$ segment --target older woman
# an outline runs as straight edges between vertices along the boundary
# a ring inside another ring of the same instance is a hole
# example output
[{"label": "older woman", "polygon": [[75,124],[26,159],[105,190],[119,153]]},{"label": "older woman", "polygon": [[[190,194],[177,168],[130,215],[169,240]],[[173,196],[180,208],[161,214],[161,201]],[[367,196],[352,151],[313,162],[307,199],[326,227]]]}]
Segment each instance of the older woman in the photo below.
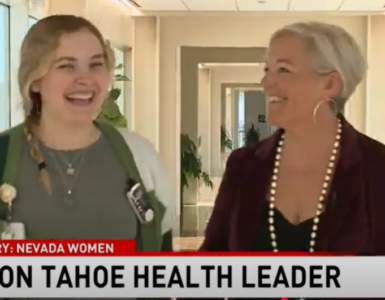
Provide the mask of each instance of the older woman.
[{"label": "older woman", "polygon": [[207,229],[202,251],[322,251],[347,251],[363,254],[385,255],[385,205],[384,196],[385,170],[385,146],[357,131],[344,118],[341,113],[345,104],[363,78],[366,70],[365,60],[352,36],[342,28],[328,24],[311,22],[292,24],[277,31],[272,37],[268,48],[264,78],[262,82],[268,103],[268,122],[280,128],[273,136],[254,145],[234,151],[228,161],[225,173]]}]

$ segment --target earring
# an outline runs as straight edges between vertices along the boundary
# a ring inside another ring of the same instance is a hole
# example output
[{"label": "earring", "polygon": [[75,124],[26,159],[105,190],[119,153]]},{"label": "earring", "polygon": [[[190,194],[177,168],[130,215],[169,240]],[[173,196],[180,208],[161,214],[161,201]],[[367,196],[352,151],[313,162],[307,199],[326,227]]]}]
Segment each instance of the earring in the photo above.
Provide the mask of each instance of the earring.
[{"label": "earring", "polygon": [[319,101],[315,107],[313,111],[313,123],[316,124],[317,124],[316,120],[316,116],[318,111],[322,104],[326,103],[324,102],[332,103],[333,107],[334,107],[334,111],[333,112],[335,117],[337,117],[337,112],[338,110],[336,101],[334,99],[330,98],[331,99]]}]

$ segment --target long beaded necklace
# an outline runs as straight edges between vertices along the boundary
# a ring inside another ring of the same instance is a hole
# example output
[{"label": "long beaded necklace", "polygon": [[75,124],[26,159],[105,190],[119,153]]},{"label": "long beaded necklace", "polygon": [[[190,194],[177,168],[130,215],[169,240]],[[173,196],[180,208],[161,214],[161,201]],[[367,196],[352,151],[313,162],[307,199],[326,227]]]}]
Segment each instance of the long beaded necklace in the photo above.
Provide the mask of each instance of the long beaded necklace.
[{"label": "long beaded necklace", "polygon": [[[335,140],[333,147],[332,153],[329,160],[326,172],[322,186],[321,194],[319,199],[315,216],[313,220],[313,224],[310,239],[309,252],[314,252],[318,228],[320,220],[320,216],[324,209],[325,204],[325,200],[327,196],[329,187],[331,182],[331,176],[333,172],[335,166],[336,160],[341,138],[342,125],[339,119],[337,129]],[[277,242],[277,238],[274,223],[274,217],[275,199],[277,184],[278,175],[281,157],[282,150],[284,142],[284,135],[282,135],[278,145],[275,161],[272,179],[270,189],[270,194],[269,198],[270,202],[269,207],[269,217],[268,221],[271,240],[271,244],[274,252],[278,252],[279,250]]]}]

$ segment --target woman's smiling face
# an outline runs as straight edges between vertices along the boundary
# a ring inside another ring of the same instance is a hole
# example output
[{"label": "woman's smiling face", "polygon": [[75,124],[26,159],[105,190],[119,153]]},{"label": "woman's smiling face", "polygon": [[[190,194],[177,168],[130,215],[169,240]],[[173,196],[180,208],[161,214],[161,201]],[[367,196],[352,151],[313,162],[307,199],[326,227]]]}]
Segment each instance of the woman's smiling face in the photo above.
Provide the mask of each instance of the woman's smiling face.
[{"label": "woman's smiling face", "polygon": [[42,114],[47,114],[59,121],[64,122],[87,122],[92,121],[102,105],[109,87],[111,78],[102,46],[98,38],[89,31],[85,29],[73,33],[65,34],[60,38],[59,47],[56,49],[53,61],[45,76],[40,80],[32,85],[32,91],[40,93],[42,101]]},{"label": "woman's smiling face", "polygon": [[314,109],[320,101],[327,100],[330,94],[325,86],[326,75],[321,75],[314,71],[312,56],[307,48],[305,39],[299,36],[292,34],[286,34],[273,39],[268,49],[266,62],[265,73],[262,83],[266,95],[268,123],[284,128],[296,122],[305,120],[312,119]]}]

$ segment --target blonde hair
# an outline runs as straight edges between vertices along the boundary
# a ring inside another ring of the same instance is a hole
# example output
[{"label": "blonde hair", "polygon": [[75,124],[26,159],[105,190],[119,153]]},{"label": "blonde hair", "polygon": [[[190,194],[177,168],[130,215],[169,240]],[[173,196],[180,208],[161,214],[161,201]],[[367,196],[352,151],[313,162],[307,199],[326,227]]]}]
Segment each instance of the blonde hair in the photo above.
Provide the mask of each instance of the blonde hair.
[{"label": "blonde hair", "polygon": [[89,21],[81,17],[70,15],[54,15],[45,18],[39,21],[31,27],[23,41],[20,54],[20,66],[18,72],[18,80],[20,92],[23,100],[25,116],[24,131],[30,147],[30,154],[36,163],[39,170],[39,180],[46,191],[51,192],[51,185],[49,175],[42,155],[39,146],[37,134],[37,127],[39,123],[42,106],[42,99],[40,93],[33,92],[30,85],[44,77],[47,72],[55,52],[59,45],[60,39],[64,34],[72,33],[86,29],[96,37],[102,45],[105,59],[108,68],[112,71],[114,67],[114,60],[113,53],[108,42],[106,42],[98,29]]},{"label": "blonde hair", "polygon": [[337,106],[338,112],[340,112],[359,84],[363,79],[367,70],[367,63],[357,43],[351,34],[341,27],[320,22],[298,22],[284,27],[275,32],[270,40],[273,41],[283,35],[292,34],[299,36],[305,39],[308,48],[314,59],[314,70],[320,74],[328,74],[332,72],[336,72],[341,76],[342,86],[338,94],[332,97]]}]

